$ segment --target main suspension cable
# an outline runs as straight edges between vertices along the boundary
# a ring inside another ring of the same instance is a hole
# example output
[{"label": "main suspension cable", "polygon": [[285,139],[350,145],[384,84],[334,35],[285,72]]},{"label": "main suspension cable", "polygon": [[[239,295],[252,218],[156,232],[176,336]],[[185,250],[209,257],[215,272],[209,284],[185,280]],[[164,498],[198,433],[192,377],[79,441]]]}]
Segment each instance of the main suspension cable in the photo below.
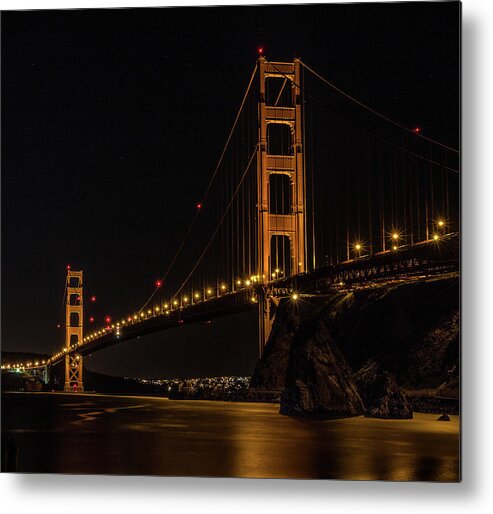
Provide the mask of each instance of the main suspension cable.
[{"label": "main suspension cable", "polygon": [[204,257],[206,253],[213,241],[232,205],[247,174],[249,170],[257,151],[258,144],[256,144],[251,155],[247,165],[243,172],[239,182],[226,208],[213,233],[211,237],[207,243],[203,251],[190,272],[186,278],[172,297],[173,298],[180,294],[180,293],[189,280],[192,275]]},{"label": "main suspension cable", "polygon": [[264,57],[267,63],[268,63],[281,75],[287,78],[296,86],[306,93],[306,94],[325,108],[343,119],[359,126],[366,132],[388,144],[396,148],[415,156],[419,159],[441,167],[455,173],[460,174],[459,170],[452,168],[431,160],[424,156],[407,148],[401,146],[378,134],[371,130],[363,124],[354,120],[335,110],[309,92],[302,86],[298,84],[291,78],[277,68],[274,63],[270,62]]},{"label": "main suspension cable", "polygon": [[[160,281],[162,284],[169,274],[188,239],[197,219],[201,212],[206,199],[219,170],[239,119],[244,105],[250,90],[258,68],[258,63],[256,63],[253,71],[250,77],[248,85],[243,97],[239,108],[223,149],[217,164],[206,189],[201,201],[190,224],[173,258],[165,272],[161,277]],[[143,305],[139,310],[139,312],[146,308],[146,307],[160,288],[158,285]]]},{"label": "main suspension cable", "polygon": [[341,89],[318,73],[305,63],[299,59],[300,63],[309,71],[323,82],[340,94],[372,113],[390,123],[406,131],[422,138],[432,143],[458,154],[460,150],[458,150],[426,136],[420,133],[413,132],[413,130],[406,126],[394,120],[370,107],[364,103]]}]

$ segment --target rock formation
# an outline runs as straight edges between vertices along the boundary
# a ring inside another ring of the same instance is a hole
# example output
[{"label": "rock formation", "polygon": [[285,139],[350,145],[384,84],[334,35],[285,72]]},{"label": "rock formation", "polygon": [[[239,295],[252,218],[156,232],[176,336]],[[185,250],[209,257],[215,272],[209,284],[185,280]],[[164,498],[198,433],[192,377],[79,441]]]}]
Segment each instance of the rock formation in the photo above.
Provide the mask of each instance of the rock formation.
[{"label": "rock formation", "polygon": [[365,406],[365,416],[386,419],[411,419],[413,416],[412,408],[405,395],[398,386],[394,376],[390,373],[381,369],[381,367],[374,361],[369,361],[366,365],[357,372],[354,377],[359,393]]},{"label": "rock formation", "polygon": [[[248,395],[248,399],[262,399],[255,395],[271,390],[281,397],[281,413],[296,415],[356,415],[362,413],[378,417],[411,417],[411,407],[440,412],[440,406],[445,400],[447,412],[456,412],[458,408],[459,373],[459,281],[457,277],[392,285],[349,291],[341,291],[315,297],[301,297],[295,302],[285,298],[279,305],[273,329],[262,358],[259,362],[253,375]],[[355,370],[360,370],[355,377],[359,384],[359,394],[353,376]],[[407,400],[402,388],[410,393]]]}]

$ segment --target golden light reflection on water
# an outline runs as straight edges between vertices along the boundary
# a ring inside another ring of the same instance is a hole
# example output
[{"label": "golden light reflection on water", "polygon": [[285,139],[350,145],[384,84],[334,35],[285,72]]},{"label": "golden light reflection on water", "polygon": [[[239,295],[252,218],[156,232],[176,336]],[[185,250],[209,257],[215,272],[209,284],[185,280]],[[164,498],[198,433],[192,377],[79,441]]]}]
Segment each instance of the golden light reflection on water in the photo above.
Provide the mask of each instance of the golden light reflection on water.
[{"label": "golden light reflection on water", "polygon": [[[172,476],[199,476],[285,478],[321,478],[363,480],[386,480],[457,481],[459,477],[459,417],[451,416],[451,422],[439,422],[434,414],[415,414],[414,420],[380,420],[361,417],[329,420],[308,420],[278,415],[279,405],[197,401],[172,401],[160,398],[116,397],[100,395],[79,395],[77,404],[69,405],[62,395],[17,395],[8,414],[7,435],[13,437],[19,449],[17,471],[35,472],[137,474]],[[19,416],[23,412],[35,412],[36,416]],[[7,404],[2,401],[2,413]]]},{"label": "golden light reflection on water", "polygon": [[277,410],[273,413],[259,412],[253,417],[254,423],[245,422],[236,424],[236,458],[234,462],[233,476],[255,477],[324,478],[359,480],[388,480],[405,481],[414,480],[457,481],[459,477],[459,430],[458,417],[453,417],[450,423],[436,422],[437,415],[415,414],[414,420],[381,420],[362,417],[319,421],[288,418],[276,414]]}]

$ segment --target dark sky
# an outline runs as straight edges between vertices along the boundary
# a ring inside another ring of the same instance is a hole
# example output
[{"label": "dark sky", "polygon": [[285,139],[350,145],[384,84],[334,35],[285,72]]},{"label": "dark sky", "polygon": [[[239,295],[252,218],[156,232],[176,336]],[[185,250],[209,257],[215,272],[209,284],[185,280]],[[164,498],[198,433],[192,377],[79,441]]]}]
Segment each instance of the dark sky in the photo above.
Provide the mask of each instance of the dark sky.
[{"label": "dark sky", "polygon": [[[162,8],[103,10],[72,10],[2,13],[2,350],[48,352],[62,345],[63,333],[58,330],[66,264],[85,270],[85,284],[98,298],[98,313],[124,314],[141,306],[153,289],[154,280],[163,273],[194,214],[195,206],[210,178],[257,57],[257,48],[263,45],[270,60],[290,60],[297,55],[351,94],[406,125],[420,124],[428,136],[458,147],[459,53],[459,4],[455,2],[402,3],[210,8]],[[123,344],[97,353],[85,362],[91,369],[117,375],[138,376],[187,376],[252,373],[257,351],[255,315],[240,315],[208,326],[185,327]]]}]

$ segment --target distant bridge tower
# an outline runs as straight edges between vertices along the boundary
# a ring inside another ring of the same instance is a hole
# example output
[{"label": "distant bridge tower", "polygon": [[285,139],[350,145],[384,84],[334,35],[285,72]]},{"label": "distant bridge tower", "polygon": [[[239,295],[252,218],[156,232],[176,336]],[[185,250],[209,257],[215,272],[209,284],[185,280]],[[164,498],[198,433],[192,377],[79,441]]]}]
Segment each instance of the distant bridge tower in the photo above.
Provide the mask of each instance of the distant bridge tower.
[{"label": "distant bridge tower", "polygon": [[[300,61],[296,59],[291,63],[271,63],[261,56],[259,60],[260,94],[258,110],[259,124],[259,137],[257,169],[258,196],[257,201],[258,229],[258,251],[257,258],[259,273],[265,283],[277,278],[304,272],[306,267],[305,204],[305,174],[303,153],[302,114],[302,106],[300,86]],[[264,291],[259,299],[259,351],[261,356],[270,333],[274,317],[274,299],[269,297]]]},{"label": "distant bridge tower", "polygon": [[66,335],[65,348],[67,352],[65,359],[65,391],[83,391],[83,360],[81,356],[73,352],[73,348],[76,343],[82,342],[83,334],[83,271],[73,271],[69,269],[67,272],[67,282],[66,287],[67,291],[66,298]]}]

